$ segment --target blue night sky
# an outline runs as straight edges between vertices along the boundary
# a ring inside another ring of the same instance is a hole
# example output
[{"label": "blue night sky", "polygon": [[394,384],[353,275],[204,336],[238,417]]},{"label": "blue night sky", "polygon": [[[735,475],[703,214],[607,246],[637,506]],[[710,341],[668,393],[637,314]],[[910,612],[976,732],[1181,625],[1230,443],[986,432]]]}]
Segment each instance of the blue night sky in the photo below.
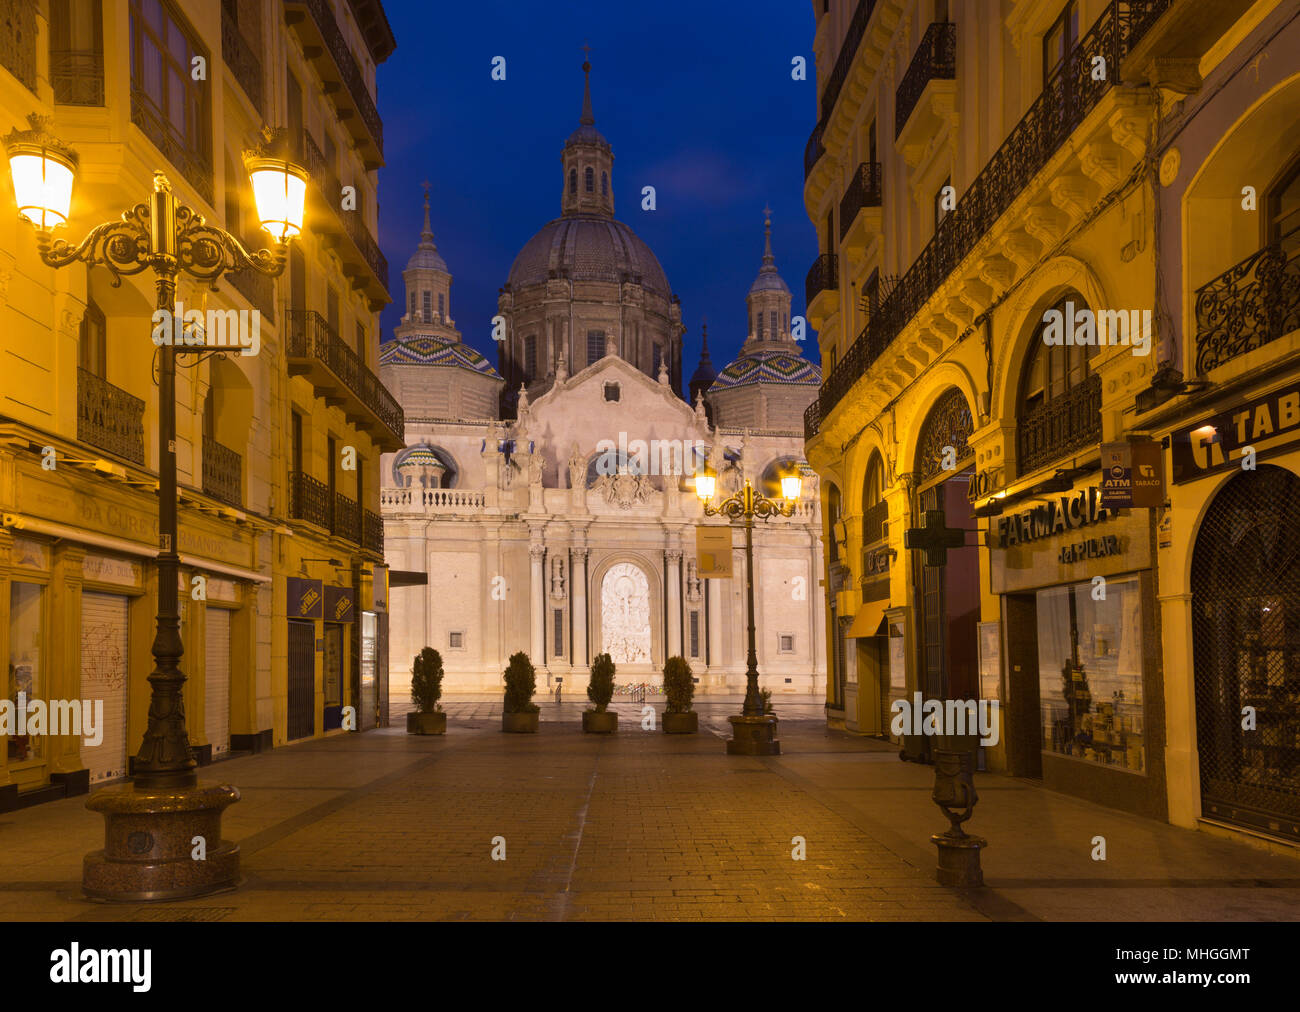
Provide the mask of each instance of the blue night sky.
[{"label": "blue night sky", "polygon": [[[380,170],[380,245],[390,262],[393,302],[381,317],[386,338],[401,318],[402,269],[419,239],[423,180],[431,181],[432,228],[452,276],[451,314],[465,341],[497,363],[489,324],[515,255],[542,225],[560,215],[562,145],[579,123],[584,39],[591,47],[593,109],[597,127],[613,146],[615,211],[655,252],[681,302],[684,323],[683,386],[698,363],[701,319],[709,321],[711,357],[717,370],[731,360],[746,336],[745,296],[761,264],[764,203],[773,208],[773,242],[777,265],[793,295],[791,315],[803,315],[803,277],[817,253],[817,236],[803,208],[803,148],[817,117],[811,44],[815,23],[809,0],[731,0],[725,3],[491,0],[452,4],[389,0],[384,5],[398,43],[396,51],[378,70],[378,106],[384,118],[386,168]],[[656,186],[658,210],[641,211],[641,187]],[[491,60],[499,54],[508,60],[505,82],[491,80]],[[792,58],[806,57],[809,81],[791,80]],[[804,353],[818,358],[811,332]]]}]

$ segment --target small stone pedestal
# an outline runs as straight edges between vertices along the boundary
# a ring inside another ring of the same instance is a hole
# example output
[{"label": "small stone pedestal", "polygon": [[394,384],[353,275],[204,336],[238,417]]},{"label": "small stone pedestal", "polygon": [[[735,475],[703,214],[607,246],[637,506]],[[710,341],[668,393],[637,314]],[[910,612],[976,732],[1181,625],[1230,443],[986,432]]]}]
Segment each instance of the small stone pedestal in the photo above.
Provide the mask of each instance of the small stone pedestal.
[{"label": "small stone pedestal", "polygon": [[730,755],[780,755],[780,742],[775,737],[777,726],[777,718],[772,715],[749,716],[735,715],[728,718],[733,728],[733,737],[726,742],[726,752]]},{"label": "small stone pedestal", "polygon": [[[86,855],[83,865],[83,890],[89,898],[125,902],[191,898],[237,887],[239,880],[239,845],[221,839],[221,817],[224,809],[241,798],[236,787],[208,783],[174,788],[140,789],[130,783],[101,790],[90,797],[85,807],[105,815],[105,849]],[[194,859],[195,837],[203,837],[206,849],[206,860]]]},{"label": "small stone pedestal", "polygon": [[942,885],[956,887],[975,887],[983,885],[982,871],[980,863],[980,851],[987,845],[987,841],[980,837],[964,834],[957,836],[946,834],[934,834],[930,839],[938,848],[937,880]]}]

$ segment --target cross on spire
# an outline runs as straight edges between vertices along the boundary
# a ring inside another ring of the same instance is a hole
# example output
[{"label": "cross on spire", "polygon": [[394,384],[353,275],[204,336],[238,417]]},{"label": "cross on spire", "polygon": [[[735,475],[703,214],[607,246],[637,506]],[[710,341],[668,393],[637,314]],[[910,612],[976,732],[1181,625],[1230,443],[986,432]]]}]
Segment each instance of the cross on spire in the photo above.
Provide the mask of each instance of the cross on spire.
[{"label": "cross on spire", "polygon": [[584,41],[582,48],[584,52],[584,61],[583,65],[584,75],[584,93],[582,113],[580,117],[580,123],[584,125],[594,125],[594,116],[592,110],[590,92],[590,76],[591,65],[589,60],[590,46]]},{"label": "cross on spire", "polygon": [[925,566],[935,568],[946,566],[947,549],[966,547],[966,530],[962,528],[951,529],[946,527],[945,514],[944,510],[925,510],[922,528],[912,528],[904,531],[904,547],[910,549],[922,549],[925,553]]}]

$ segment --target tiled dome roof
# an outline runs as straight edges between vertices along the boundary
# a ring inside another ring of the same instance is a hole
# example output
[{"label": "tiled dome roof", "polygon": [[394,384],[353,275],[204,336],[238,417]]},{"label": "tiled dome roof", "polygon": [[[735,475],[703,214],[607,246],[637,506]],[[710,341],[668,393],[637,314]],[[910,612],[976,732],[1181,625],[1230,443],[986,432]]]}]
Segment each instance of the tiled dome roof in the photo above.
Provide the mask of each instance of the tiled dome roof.
[{"label": "tiled dome roof", "polygon": [[821,382],[820,368],[801,356],[781,351],[755,351],[739,357],[724,368],[711,389],[719,390],[748,385],[759,384],[810,386],[819,386]]},{"label": "tiled dome roof", "polygon": [[605,281],[617,283],[639,277],[644,287],[667,298],[671,297],[671,290],[662,268],[653,252],[628,226],[614,219],[600,216],[576,215],[553,219],[527,242],[516,258],[509,273],[508,282],[513,289],[546,281],[555,272],[576,281]]},{"label": "tiled dome roof", "polygon": [[409,337],[404,339],[390,341],[383,344],[380,353],[380,365],[413,365],[451,367],[460,368],[494,378],[499,376],[486,358],[474,349],[460,342],[449,342],[430,337]]}]

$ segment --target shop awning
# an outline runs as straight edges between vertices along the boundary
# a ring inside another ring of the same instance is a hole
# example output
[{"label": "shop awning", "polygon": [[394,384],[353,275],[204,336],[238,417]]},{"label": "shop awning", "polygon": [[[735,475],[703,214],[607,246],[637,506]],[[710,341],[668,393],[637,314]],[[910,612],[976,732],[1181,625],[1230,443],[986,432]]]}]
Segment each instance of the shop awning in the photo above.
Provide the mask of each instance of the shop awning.
[{"label": "shop awning", "polygon": [[847,634],[848,638],[864,638],[879,635],[884,621],[884,612],[890,606],[888,599],[872,602],[866,602],[861,605],[856,614]]}]

